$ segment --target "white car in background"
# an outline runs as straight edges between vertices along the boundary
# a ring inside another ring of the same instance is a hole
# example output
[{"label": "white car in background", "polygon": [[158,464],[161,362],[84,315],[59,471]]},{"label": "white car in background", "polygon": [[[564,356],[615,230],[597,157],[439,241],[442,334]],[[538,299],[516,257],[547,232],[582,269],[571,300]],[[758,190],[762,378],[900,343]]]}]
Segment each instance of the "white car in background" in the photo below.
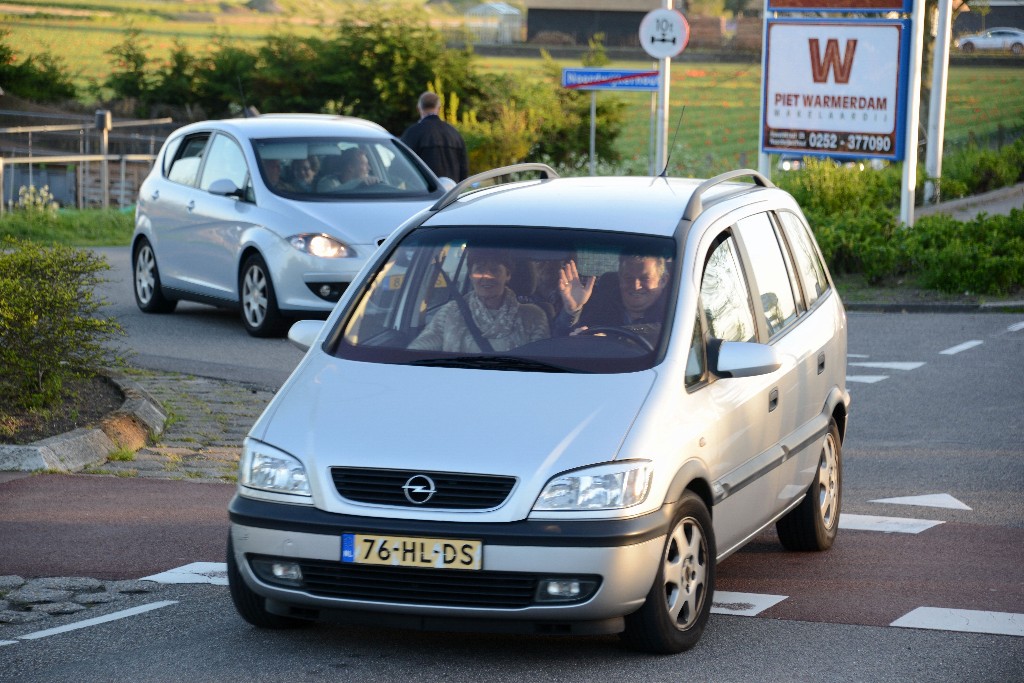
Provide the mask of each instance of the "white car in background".
[{"label": "white car in background", "polygon": [[[390,236],[326,322],[300,321],[288,334],[307,354],[245,439],[236,494],[229,506],[228,580],[236,610],[256,627],[279,628],[319,619],[407,628],[567,635],[620,633],[633,648],[673,654],[696,645],[709,619],[717,564],[774,524],[786,549],[827,550],[837,535],[842,497],[842,446],[848,422],[846,315],[810,230],[795,200],[754,171],[740,169],[708,180],[656,177],[559,178],[548,166],[526,163],[470,177]],[[546,178],[486,187],[488,180],[536,170]]]},{"label": "white car in background", "polygon": [[[152,170],[140,188],[132,246],[133,284],[137,306],[146,313],[172,312],[180,299],[239,309],[245,329],[254,336],[281,335],[296,317],[326,317],[355,275],[387,236],[406,219],[437,201],[454,182],[439,180],[415,154],[379,125],[357,118],[321,115],[266,115],[253,118],[199,122],[177,130],[165,141]],[[341,182],[339,166],[350,157],[361,163],[361,177]]]},{"label": "white car in background", "polygon": [[962,36],[955,41],[957,46],[962,52],[971,53],[978,51],[1009,51],[1016,55],[1024,55],[1024,30],[1010,27],[999,27],[986,30],[976,34]]}]

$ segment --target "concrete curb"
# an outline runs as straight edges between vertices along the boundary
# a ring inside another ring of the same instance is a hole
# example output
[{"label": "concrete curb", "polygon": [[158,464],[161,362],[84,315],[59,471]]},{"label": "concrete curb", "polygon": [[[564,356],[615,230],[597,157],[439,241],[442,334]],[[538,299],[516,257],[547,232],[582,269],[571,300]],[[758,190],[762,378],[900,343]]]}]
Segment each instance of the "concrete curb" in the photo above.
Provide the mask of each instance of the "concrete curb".
[{"label": "concrete curb", "polygon": [[961,211],[977,208],[979,213],[983,211],[985,206],[995,202],[1017,198],[1021,199],[1024,208],[1024,183],[1019,183],[1014,185],[996,189],[985,193],[925,206],[915,209],[915,214],[919,217],[940,214],[954,214]]},{"label": "concrete curb", "polygon": [[849,312],[900,313],[1010,313],[1024,311],[1024,301],[1013,301],[985,302],[973,304],[945,303],[904,303],[856,302],[852,303],[844,301],[844,307]]},{"label": "concrete curb", "polygon": [[104,373],[124,394],[125,400],[118,410],[104,418],[98,427],[81,428],[27,445],[0,445],[0,471],[22,471],[53,470],[63,472],[75,472],[106,461],[110,453],[122,448],[137,450],[146,444],[149,439],[162,433],[167,417],[158,403],[138,384],[119,372],[109,371]]}]

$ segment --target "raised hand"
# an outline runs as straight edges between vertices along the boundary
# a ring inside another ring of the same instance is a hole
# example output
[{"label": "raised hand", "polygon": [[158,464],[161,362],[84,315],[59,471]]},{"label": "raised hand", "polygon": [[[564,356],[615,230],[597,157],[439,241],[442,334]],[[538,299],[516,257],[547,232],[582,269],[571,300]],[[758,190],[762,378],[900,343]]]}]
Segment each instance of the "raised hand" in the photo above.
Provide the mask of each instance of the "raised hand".
[{"label": "raised hand", "polygon": [[591,296],[596,280],[596,276],[587,276],[580,278],[575,261],[571,260],[561,267],[559,282],[559,292],[563,302],[565,310],[571,314],[577,313],[587,302]]}]

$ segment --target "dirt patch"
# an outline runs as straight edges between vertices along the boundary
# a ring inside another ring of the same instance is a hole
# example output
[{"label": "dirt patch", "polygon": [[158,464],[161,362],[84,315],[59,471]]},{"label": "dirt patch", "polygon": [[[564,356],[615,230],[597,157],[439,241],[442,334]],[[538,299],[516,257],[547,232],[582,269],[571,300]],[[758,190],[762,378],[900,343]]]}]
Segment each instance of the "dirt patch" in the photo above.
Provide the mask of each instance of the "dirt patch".
[{"label": "dirt patch", "polygon": [[124,397],[120,389],[103,376],[85,380],[77,380],[68,384],[70,391],[65,401],[56,407],[47,410],[27,411],[11,410],[7,408],[0,409],[0,444],[23,445],[68,432],[80,427],[98,426],[105,417],[122,406]]}]

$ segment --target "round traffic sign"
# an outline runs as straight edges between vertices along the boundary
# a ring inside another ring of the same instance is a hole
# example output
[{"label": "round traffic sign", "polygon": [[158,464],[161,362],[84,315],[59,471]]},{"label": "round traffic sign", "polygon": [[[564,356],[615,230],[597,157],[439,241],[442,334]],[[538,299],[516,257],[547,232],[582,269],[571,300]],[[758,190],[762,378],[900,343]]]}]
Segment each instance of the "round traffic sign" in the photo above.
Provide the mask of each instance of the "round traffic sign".
[{"label": "round traffic sign", "polygon": [[641,22],[639,30],[639,36],[643,49],[651,56],[658,59],[674,57],[683,51],[689,39],[689,26],[684,16],[678,10],[662,8],[653,10],[646,15]]}]

